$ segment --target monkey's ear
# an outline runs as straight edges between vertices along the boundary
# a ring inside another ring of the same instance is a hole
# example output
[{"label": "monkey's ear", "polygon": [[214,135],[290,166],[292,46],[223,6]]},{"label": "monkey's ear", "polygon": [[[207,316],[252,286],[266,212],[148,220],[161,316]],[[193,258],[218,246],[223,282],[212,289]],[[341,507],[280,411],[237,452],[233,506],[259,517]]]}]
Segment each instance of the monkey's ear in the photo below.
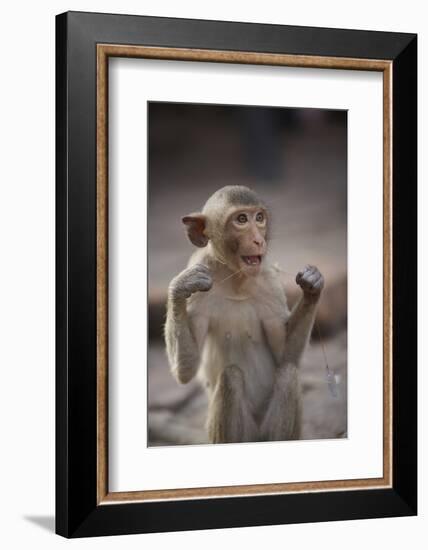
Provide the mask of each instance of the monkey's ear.
[{"label": "monkey's ear", "polygon": [[186,226],[188,236],[191,242],[196,246],[201,247],[205,247],[208,242],[208,238],[204,233],[206,226],[206,218],[203,214],[197,213],[184,216],[182,219],[183,224]]}]

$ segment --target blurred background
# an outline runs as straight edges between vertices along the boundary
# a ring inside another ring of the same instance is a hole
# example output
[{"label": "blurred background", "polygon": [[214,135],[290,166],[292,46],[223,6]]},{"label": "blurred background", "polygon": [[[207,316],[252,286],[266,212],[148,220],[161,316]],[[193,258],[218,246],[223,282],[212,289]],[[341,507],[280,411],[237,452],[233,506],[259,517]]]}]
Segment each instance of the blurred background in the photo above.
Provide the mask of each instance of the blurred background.
[{"label": "blurred background", "polygon": [[[294,281],[296,273],[307,263],[316,265],[324,275],[326,283],[317,315],[321,338],[315,329],[303,360],[301,375],[303,394],[303,440],[347,437],[347,111],[332,110],[165,103],[150,102],[148,106],[149,134],[148,203],[149,335],[148,362],[148,446],[206,443],[204,426],[207,403],[205,394],[196,381],[183,386],[177,384],[170,374],[163,339],[167,287],[171,279],[185,268],[194,248],[187,239],[181,221],[183,215],[200,210],[210,195],[224,185],[245,185],[255,190],[270,208],[272,217],[270,260],[282,267],[289,305],[293,306],[300,293]],[[337,398],[328,390],[323,346],[338,385]]]}]

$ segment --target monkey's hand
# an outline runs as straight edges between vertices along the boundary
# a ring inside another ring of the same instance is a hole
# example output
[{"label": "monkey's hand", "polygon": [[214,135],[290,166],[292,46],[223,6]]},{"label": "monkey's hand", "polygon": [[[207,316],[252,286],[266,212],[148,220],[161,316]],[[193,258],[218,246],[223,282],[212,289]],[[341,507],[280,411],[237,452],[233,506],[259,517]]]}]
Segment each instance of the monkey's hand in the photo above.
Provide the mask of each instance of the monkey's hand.
[{"label": "monkey's hand", "polygon": [[204,292],[211,289],[213,282],[209,269],[205,265],[199,264],[195,264],[182,272],[171,281],[169,288],[169,293],[172,299],[187,299],[194,293],[200,291]]},{"label": "monkey's hand", "polygon": [[324,286],[324,279],[322,275],[316,266],[306,265],[304,269],[299,272],[296,277],[296,282],[302,289],[305,296],[312,299],[315,299],[319,297]]}]

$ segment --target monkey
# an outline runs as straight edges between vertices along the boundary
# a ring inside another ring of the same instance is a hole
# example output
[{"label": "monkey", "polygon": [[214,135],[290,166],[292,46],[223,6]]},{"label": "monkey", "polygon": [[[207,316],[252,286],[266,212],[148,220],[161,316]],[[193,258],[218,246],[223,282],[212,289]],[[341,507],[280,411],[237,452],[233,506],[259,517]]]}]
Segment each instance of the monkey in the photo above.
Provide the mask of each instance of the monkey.
[{"label": "monkey", "polygon": [[206,389],[209,401],[206,426],[210,443],[226,443],[297,440],[301,437],[301,391],[299,381],[299,364],[311,333],[317,308],[324,285],[324,278],[316,266],[308,265],[297,273],[296,280],[303,293],[291,312],[288,307],[285,288],[277,268],[269,263],[267,251],[271,221],[268,209],[254,191],[245,186],[231,185],[217,190],[206,202],[201,212],[192,213],[181,218],[189,239],[196,249],[190,258],[187,268],[172,279],[168,288],[166,321],[164,329],[166,350],[172,374],[178,383],[185,384],[196,377]]}]

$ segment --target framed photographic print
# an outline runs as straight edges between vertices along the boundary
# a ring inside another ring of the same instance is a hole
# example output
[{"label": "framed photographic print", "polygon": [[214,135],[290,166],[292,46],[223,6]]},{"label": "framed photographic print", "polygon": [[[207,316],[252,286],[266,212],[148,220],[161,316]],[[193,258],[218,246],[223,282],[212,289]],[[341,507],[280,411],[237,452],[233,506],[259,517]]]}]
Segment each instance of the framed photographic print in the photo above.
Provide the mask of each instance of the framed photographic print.
[{"label": "framed photographic print", "polygon": [[59,535],[73,537],[414,515],[417,509],[416,430],[416,97],[417,37],[409,34],[70,12],[56,16],[57,220],[56,529]]}]

